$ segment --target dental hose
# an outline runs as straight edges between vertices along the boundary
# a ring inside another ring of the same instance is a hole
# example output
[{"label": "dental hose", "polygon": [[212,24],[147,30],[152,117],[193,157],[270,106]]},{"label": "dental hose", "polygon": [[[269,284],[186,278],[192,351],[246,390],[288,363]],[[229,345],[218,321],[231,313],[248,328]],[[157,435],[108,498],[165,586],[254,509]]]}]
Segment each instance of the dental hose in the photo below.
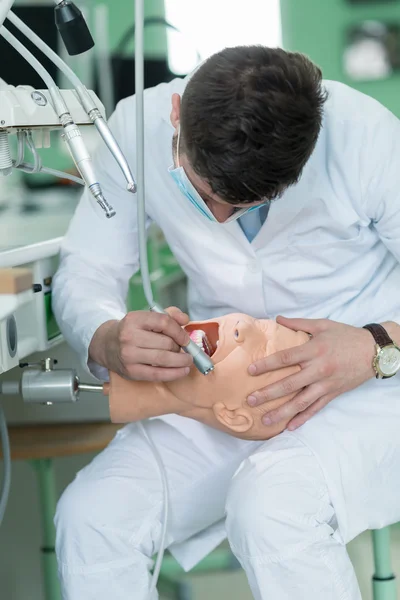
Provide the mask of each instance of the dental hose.
[{"label": "dental hose", "polygon": [[[137,208],[139,254],[142,283],[145,296],[151,310],[156,310],[151,287],[148,264],[146,232],[144,159],[144,56],[143,48],[144,40],[144,0],[135,0],[135,84],[136,106],[136,148]],[[138,421],[138,425],[150,448],[158,467],[162,483],[164,500],[163,505],[163,523],[159,550],[153,572],[148,600],[152,600],[156,588],[164,554],[168,524],[169,498],[168,484],[166,471],[161,458],[155,445],[145,427],[144,423]],[[157,312],[164,312],[161,306]]]},{"label": "dental hose", "polygon": [[[151,287],[148,264],[147,251],[146,228],[145,197],[144,156],[144,65],[143,54],[144,30],[143,21],[144,17],[143,0],[138,0],[135,4],[135,81],[136,107],[136,137],[137,141],[136,164],[137,190],[137,209],[138,231],[139,255],[143,290],[151,311],[163,314],[167,314],[165,310],[154,301]],[[182,349],[193,357],[194,366],[205,376],[214,370],[213,362],[207,354],[196,344],[191,340]]]},{"label": "dental hose", "polygon": [[6,421],[3,409],[0,403],[0,438],[3,457],[4,471],[1,491],[0,496],[0,526],[3,520],[7,504],[10,489],[11,477],[11,458],[9,438]]},{"label": "dental hose", "polygon": [[[149,273],[147,250],[146,227],[145,194],[144,141],[144,0],[135,0],[135,86],[136,108],[136,167],[137,189],[137,212],[139,256],[142,282],[144,294],[151,311],[159,313],[166,314],[163,308],[155,302],[152,291]],[[161,458],[156,447],[143,423],[139,422],[139,426],[152,451],[158,466],[163,487],[164,496],[163,517],[163,524],[160,545],[150,587],[149,600],[152,600],[156,587],[162,563],[165,548],[168,524],[169,499],[167,475]],[[196,344],[191,339],[189,344],[182,349],[192,355],[194,364],[205,376],[213,370],[214,366],[209,356]]]},{"label": "dental hose", "polygon": [[[135,5],[135,85],[136,107],[136,164],[138,237],[140,268],[144,294],[151,311],[159,313],[166,314],[162,307],[155,302],[152,291],[149,273],[147,250],[146,227],[145,194],[144,143],[144,57],[143,53],[144,41],[144,0],[136,0]],[[163,487],[164,500],[163,507],[163,524],[159,549],[150,587],[149,600],[152,600],[156,588],[165,550],[167,531],[168,527],[169,497],[167,474],[161,458],[155,445],[145,427],[144,423],[139,421],[138,425],[143,435],[149,444],[158,467]],[[191,339],[189,343],[183,350],[191,354],[195,365],[203,374],[207,374],[213,370],[214,366],[208,355],[196,344]]]}]

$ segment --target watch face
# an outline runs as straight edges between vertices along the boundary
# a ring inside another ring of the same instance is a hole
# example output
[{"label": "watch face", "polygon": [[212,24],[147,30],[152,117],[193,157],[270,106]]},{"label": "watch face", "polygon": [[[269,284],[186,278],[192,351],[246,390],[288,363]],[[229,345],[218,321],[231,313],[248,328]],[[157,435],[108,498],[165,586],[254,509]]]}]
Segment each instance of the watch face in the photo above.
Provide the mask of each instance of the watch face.
[{"label": "watch face", "polygon": [[381,349],[378,361],[378,365],[380,370],[384,376],[391,376],[397,373],[400,368],[400,350],[394,346],[388,346]]}]

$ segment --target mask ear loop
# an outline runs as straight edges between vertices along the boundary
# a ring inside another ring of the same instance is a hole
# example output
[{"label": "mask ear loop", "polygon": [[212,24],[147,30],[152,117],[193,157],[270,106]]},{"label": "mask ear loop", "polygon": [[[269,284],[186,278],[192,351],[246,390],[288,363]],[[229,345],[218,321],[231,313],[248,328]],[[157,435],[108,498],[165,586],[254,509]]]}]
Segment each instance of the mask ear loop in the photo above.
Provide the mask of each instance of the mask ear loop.
[{"label": "mask ear loop", "polygon": [[178,127],[177,142],[177,164],[178,168],[180,167],[179,154],[180,135],[181,134],[180,123]]}]

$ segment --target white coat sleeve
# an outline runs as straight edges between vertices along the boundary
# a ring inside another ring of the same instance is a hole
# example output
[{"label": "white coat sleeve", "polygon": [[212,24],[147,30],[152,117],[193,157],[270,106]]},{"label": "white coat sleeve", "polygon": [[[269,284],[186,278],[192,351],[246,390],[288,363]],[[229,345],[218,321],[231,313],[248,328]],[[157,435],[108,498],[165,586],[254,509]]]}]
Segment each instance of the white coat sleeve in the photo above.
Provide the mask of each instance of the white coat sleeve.
[{"label": "white coat sleeve", "polygon": [[[365,184],[364,203],[364,210],[372,225],[376,230],[381,240],[400,264],[400,120],[385,108],[380,107],[382,110],[378,120],[372,125],[367,126],[368,132],[368,137],[364,145],[363,180]],[[398,313],[391,316],[391,320],[400,324],[400,299]]]},{"label": "white coat sleeve", "polygon": [[363,146],[364,159],[362,163],[362,176],[364,192],[364,209],[383,242],[400,263],[400,121],[387,109],[380,107],[382,111],[379,119],[372,125],[367,126],[367,138]]},{"label": "white coat sleeve", "polygon": [[[116,215],[108,220],[89,192],[85,190],[62,243],[59,268],[53,280],[52,293],[52,304],[55,316],[65,339],[78,354],[82,363],[96,377],[103,380],[108,378],[107,370],[88,359],[88,348],[95,332],[100,325],[109,320],[122,319],[126,313],[126,299],[130,277],[139,269],[136,208],[136,195],[128,192],[123,174],[104,143],[100,141],[93,156],[94,168],[106,199],[116,209]],[[133,172],[135,168],[135,114],[134,97],[121,101],[110,119],[109,124]]]}]

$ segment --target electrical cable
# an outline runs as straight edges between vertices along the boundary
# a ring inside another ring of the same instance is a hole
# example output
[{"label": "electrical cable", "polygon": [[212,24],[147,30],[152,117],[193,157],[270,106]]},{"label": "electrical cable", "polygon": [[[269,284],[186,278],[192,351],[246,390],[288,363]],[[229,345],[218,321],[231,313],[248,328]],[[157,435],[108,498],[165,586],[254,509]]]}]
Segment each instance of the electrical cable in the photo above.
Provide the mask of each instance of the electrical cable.
[{"label": "electrical cable", "polygon": [[136,142],[137,146],[136,159],[137,199],[138,238],[139,250],[139,255],[143,287],[146,300],[151,310],[155,304],[150,282],[147,252],[146,227],[145,198],[144,141],[144,53],[143,49],[144,45],[144,11],[143,0],[137,0],[135,3],[135,89],[136,111]]},{"label": "electrical cable", "polygon": [[18,131],[17,133],[18,149],[17,157],[16,161],[13,161],[14,168],[18,167],[23,161],[24,160],[25,148],[25,132],[24,130],[22,131]]},{"label": "electrical cable", "polygon": [[0,403],[0,435],[3,458],[4,471],[1,491],[0,496],[0,526],[3,520],[7,504],[11,481],[11,456],[9,439],[6,421],[3,409]]},{"label": "electrical cable", "polygon": [[[27,173],[38,173],[40,172],[52,175],[62,179],[67,179],[79,184],[85,186],[84,180],[69,173],[43,166],[41,158],[38,152],[33,139],[32,132],[24,130],[17,133],[18,143],[18,152],[17,159],[13,161],[13,167]],[[35,159],[34,164],[26,162],[23,162],[24,154],[24,139],[26,136],[26,142]]]},{"label": "electrical cable", "polygon": [[[143,50],[144,40],[144,7],[143,0],[135,0],[135,75],[136,119],[136,142],[138,150],[136,154],[137,202],[138,234],[139,256],[143,288],[146,299],[151,309],[155,304],[152,292],[149,274],[147,251],[146,228],[145,197],[144,145],[144,54]],[[156,562],[152,577],[149,596],[150,600],[157,584],[165,548],[167,530],[168,526],[169,498],[168,484],[166,472],[157,448],[146,431],[144,424],[139,421],[139,427],[149,444],[158,466],[163,488],[164,503],[163,522],[160,544]]]},{"label": "electrical cable", "polygon": [[[143,0],[136,0],[135,5],[135,88],[136,110],[136,161],[137,193],[137,210],[139,257],[143,290],[151,311],[163,314],[167,313],[154,299],[152,292],[149,273],[147,252],[145,198],[144,140],[144,13]],[[205,375],[213,371],[214,365],[210,357],[204,352],[202,348],[190,340],[188,344],[182,347],[183,351],[191,355],[196,368]]]},{"label": "electrical cable", "polygon": [[149,433],[146,430],[143,422],[138,422],[138,425],[145,438],[150,446],[157,464],[161,478],[163,487],[163,501],[162,528],[160,545],[156,561],[153,572],[150,589],[148,600],[152,600],[152,596],[157,584],[162,564],[162,562],[165,550],[165,546],[169,513],[169,494],[167,474],[156,446],[152,440]]},{"label": "electrical cable", "polygon": [[[137,207],[138,235],[139,256],[142,284],[146,300],[151,310],[160,313],[165,313],[162,307],[155,302],[152,291],[148,264],[146,230],[145,191],[144,137],[144,0],[135,0],[135,88],[136,110],[136,149]],[[160,545],[155,568],[153,574],[149,599],[150,600],[157,583],[165,548],[168,523],[168,508],[169,500],[167,476],[162,462],[155,446],[146,434],[144,424],[139,425],[148,439],[158,464],[164,491],[164,519]],[[193,356],[195,366],[205,375],[215,368],[210,358],[191,340],[189,344],[182,349]]]},{"label": "electrical cable", "polygon": [[34,160],[33,173],[37,173],[41,171],[42,165],[42,161],[40,156],[35,145],[33,138],[32,131],[28,130],[27,132],[26,130],[26,143],[32,154],[34,158]]},{"label": "electrical cable", "polygon": [[13,166],[19,170],[28,173],[39,172],[49,174],[62,179],[66,179],[70,180],[75,183],[85,186],[85,182],[80,178],[69,173],[64,172],[48,167],[42,166],[38,171],[34,171],[35,165],[31,163],[22,162],[20,165],[17,165],[16,161],[13,161]]}]

